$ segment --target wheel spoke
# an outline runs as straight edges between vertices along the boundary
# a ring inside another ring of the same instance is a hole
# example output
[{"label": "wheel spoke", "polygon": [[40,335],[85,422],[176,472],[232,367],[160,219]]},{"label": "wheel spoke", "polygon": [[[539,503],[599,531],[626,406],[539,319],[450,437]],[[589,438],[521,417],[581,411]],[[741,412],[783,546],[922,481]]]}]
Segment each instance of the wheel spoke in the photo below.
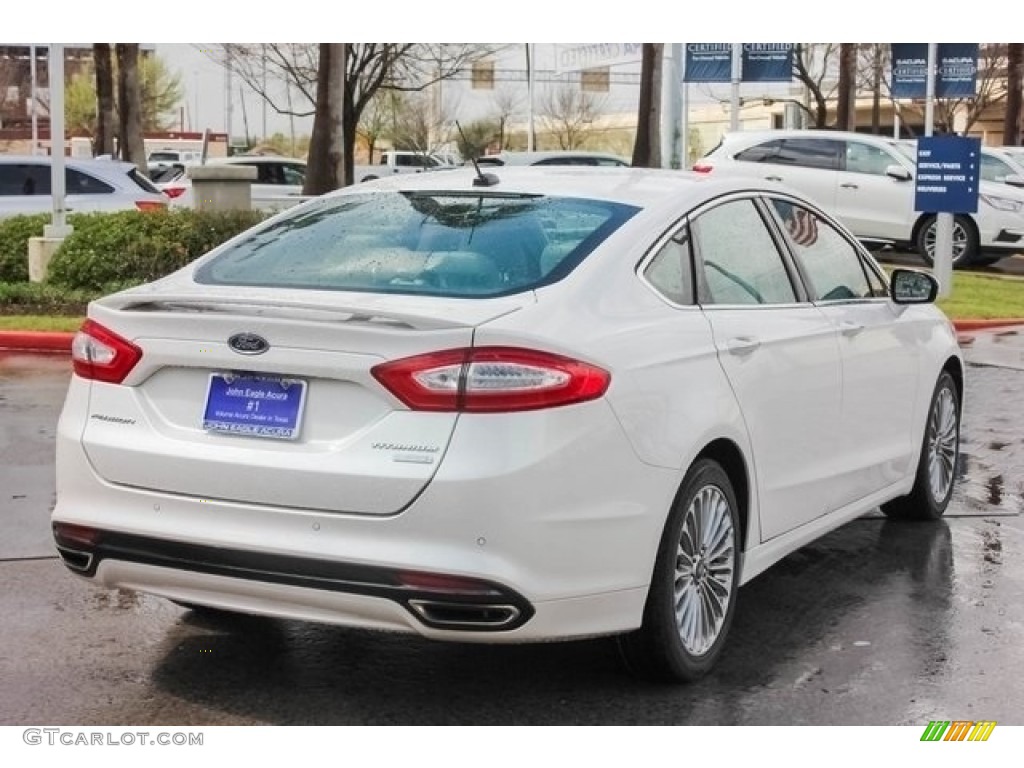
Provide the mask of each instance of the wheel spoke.
[{"label": "wheel spoke", "polygon": [[685,514],[676,553],[674,590],[676,624],[680,640],[688,654],[703,655],[714,645],[722,630],[732,597],[735,562],[735,533],[728,499],[718,486],[709,484],[693,495]]},{"label": "wheel spoke", "polygon": [[927,440],[928,446],[928,472],[929,488],[934,499],[940,500],[945,498],[953,481],[958,438],[957,429],[957,409],[955,397],[948,388],[944,388],[937,395],[930,415]]}]

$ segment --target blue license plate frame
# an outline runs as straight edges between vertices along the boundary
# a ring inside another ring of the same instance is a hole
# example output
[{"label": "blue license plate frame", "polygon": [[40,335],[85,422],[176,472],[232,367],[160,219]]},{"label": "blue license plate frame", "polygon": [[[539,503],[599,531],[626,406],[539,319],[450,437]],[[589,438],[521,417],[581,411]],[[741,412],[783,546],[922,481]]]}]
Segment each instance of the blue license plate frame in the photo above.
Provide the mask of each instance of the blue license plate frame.
[{"label": "blue license plate frame", "polygon": [[302,379],[261,374],[210,373],[202,425],[205,431],[240,436],[291,441],[298,439],[302,426],[308,383]]}]

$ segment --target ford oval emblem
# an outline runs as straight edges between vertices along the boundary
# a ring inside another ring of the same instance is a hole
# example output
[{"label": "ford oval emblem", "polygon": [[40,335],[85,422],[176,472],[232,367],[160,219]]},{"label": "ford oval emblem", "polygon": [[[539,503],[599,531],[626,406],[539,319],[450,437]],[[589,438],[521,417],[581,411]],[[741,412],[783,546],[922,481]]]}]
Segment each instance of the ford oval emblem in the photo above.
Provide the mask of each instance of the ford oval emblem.
[{"label": "ford oval emblem", "polygon": [[250,333],[241,333],[231,336],[228,340],[228,344],[231,349],[241,354],[250,355],[257,355],[266,352],[270,346],[266,339],[256,334]]}]

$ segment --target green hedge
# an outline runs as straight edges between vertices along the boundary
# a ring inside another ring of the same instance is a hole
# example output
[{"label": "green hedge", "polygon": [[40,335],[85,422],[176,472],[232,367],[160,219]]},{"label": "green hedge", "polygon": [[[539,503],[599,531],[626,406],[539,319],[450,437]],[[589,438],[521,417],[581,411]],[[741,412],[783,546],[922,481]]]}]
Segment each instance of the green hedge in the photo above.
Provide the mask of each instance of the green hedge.
[{"label": "green hedge", "polygon": [[0,315],[57,315],[80,316],[85,314],[86,307],[89,301],[116,290],[118,286],[109,286],[97,291],[86,291],[63,288],[49,284],[21,282],[8,283],[0,282]]},{"label": "green hedge", "polygon": [[163,211],[103,213],[77,216],[73,222],[74,232],[64,242],[51,261],[47,280],[60,287],[94,291],[151,281],[177,270],[218,245],[262,220],[263,214],[253,211],[202,213],[186,209]]},{"label": "green hedge", "polygon": [[27,255],[29,238],[43,235],[43,227],[49,222],[51,216],[47,214],[17,216],[0,219],[0,282],[12,283],[28,281]]}]

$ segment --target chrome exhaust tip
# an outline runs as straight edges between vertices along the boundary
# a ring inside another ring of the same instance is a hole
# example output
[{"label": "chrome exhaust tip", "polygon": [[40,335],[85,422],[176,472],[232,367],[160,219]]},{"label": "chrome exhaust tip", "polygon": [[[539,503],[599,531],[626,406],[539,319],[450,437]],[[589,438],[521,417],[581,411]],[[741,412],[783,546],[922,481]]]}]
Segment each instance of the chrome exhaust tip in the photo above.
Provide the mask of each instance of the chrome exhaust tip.
[{"label": "chrome exhaust tip", "polygon": [[407,601],[409,606],[427,626],[445,629],[483,629],[492,630],[505,628],[514,623],[521,615],[520,609],[513,605],[505,604],[500,605],[417,599]]}]

